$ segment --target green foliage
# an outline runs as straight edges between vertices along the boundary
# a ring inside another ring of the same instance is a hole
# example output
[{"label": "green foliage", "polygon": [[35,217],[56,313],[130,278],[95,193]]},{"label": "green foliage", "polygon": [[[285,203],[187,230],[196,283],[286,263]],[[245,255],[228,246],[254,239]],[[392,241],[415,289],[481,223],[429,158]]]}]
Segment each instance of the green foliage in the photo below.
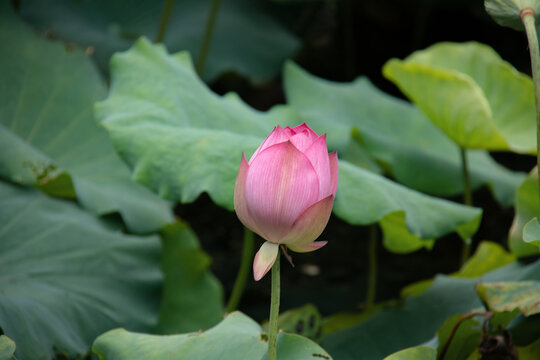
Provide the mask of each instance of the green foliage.
[{"label": "green foliage", "polygon": [[526,316],[528,316],[540,313],[540,285],[540,281],[513,281],[509,282],[482,283],[476,286],[479,295],[486,304],[488,308],[494,311],[512,311],[517,308]]},{"label": "green foliage", "polygon": [[49,358],[53,357],[53,347],[70,355],[86,353],[95,337],[106,330],[121,325],[134,330],[148,330],[155,324],[157,317],[159,288],[162,277],[158,261],[160,248],[158,236],[146,237],[129,236],[112,230],[71,202],[51,198],[34,189],[25,189],[2,182],[0,186],[0,247],[0,325],[6,335],[17,343],[16,357],[22,359]]},{"label": "green foliage", "polygon": [[[205,332],[167,336],[161,336],[131,333],[123,329],[117,329],[106,333],[97,338],[92,348],[102,360],[172,359],[205,359],[209,360],[218,359],[222,360],[251,359],[265,359],[267,350],[267,340],[258,324],[240,312],[232,312],[221,323]],[[290,360],[315,357],[312,355],[316,353],[320,359],[332,359],[325,351],[312,341],[297,335],[281,333],[278,336],[278,359],[283,360]]]},{"label": "green foliage", "polygon": [[[456,314],[462,314],[483,309],[482,304],[474,289],[480,278],[468,279],[443,276],[437,276],[432,286],[419,296],[406,297],[400,306],[382,310],[352,328],[332,333],[323,338],[323,344],[326,350],[337,360],[353,359],[357,360],[383,358],[393,352],[425,342],[432,338],[436,332],[449,317]],[[540,280],[540,260],[532,264],[525,266],[515,262],[506,266],[482,275],[481,279],[486,282],[497,281],[522,280]],[[411,330],[414,325],[414,331]]]},{"label": "green foliage", "polygon": [[162,334],[181,333],[206,329],[218,323],[223,318],[223,291],[221,285],[209,270],[211,259],[205,252],[201,250],[196,236],[186,223],[177,222],[167,226],[161,231],[162,237],[162,268],[165,275],[163,288],[163,298],[160,311],[159,321],[156,332]]},{"label": "green foliage", "polygon": [[[316,307],[312,304],[307,304],[301,307],[287,310],[279,315],[278,324],[280,330],[290,333],[301,335],[315,341],[319,341],[322,333],[322,320],[321,315]],[[263,324],[263,330],[268,331],[268,324],[267,322]]]},{"label": "green foliage", "polygon": [[[284,73],[284,84],[288,102],[300,115],[302,120],[308,122],[316,131],[328,133],[329,146],[337,151],[342,158],[352,161],[357,155],[359,144],[402,184],[424,192],[444,196],[457,195],[463,191],[459,148],[441,131],[414,105],[381,92],[365,78],[360,78],[351,83],[334,83],[311,75],[292,63],[287,63]],[[484,151],[470,151],[468,155],[470,166],[470,172],[473,189],[485,184],[490,186],[499,202],[505,205],[512,205],[516,189],[523,180],[522,174],[512,172],[499,165]],[[369,170],[373,170],[373,165],[369,165]]]},{"label": "green foliage", "polygon": [[[430,247],[433,242],[432,238],[436,238],[453,230],[462,231],[461,235],[465,238],[474,234],[480,221],[481,210],[430,197],[392,182],[375,174],[341,160],[338,187],[338,195],[335,200],[334,211],[339,217],[354,225],[366,225],[380,220],[385,237],[384,242],[388,249],[395,252],[408,252],[416,250],[421,247]],[[433,212],[434,207],[439,210]]]},{"label": "green foliage", "polygon": [[428,360],[436,360],[436,356],[437,354],[436,350],[430,347],[424,346],[417,346],[411,348],[405,349],[397,352],[389,356],[384,358],[384,360],[415,360],[419,359]]},{"label": "green foliage", "polygon": [[[276,123],[295,125],[298,121],[295,112],[288,107],[278,106],[265,113],[254,111],[241,102],[236,95],[216,96],[197,77],[186,53],[170,55],[159,45],[153,45],[141,38],[129,52],[116,55],[112,61],[112,88],[109,98],[97,106],[97,114],[103,126],[109,131],[114,146],[133,170],[133,178],[166,198],[183,202],[191,202],[205,190],[218,205],[229,209],[233,208],[233,189],[241,155],[244,150],[249,157]],[[480,210],[429,197],[403,187],[351,164],[341,161],[335,213],[351,224],[362,225],[380,221],[392,250],[405,252],[432,245],[432,239],[456,230],[466,237],[475,232],[480,218]],[[420,202],[430,207],[419,207]]]},{"label": "green foliage", "polygon": [[8,337],[4,335],[0,335],[0,359],[4,359],[7,360],[11,359],[15,351],[16,347],[15,343],[9,338]]},{"label": "green foliage", "polygon": [[3,101],[0,111],[0,177],[24,185],[36,185],[52,195],[77,199],[84,207],[98,215],[119,211],[131,231],[146,232],[155,230],[172,220],[169,205],[141,186],[131,181],[129,172],[111,146],[106,133],[96,125],[93,116],[93,103],[104,98],[107,90],[90,60],[84,53],[38,37],[13,14],[9,2],[3,1],[0,6],[0,52],[7,55],[0,58],[0,83],[9,84],[0,88],[0,97]]},{"label": "green foliage", "polygon": [[[102,68],[107,69],[110,58],[114,52],[127,50],[140,35],[155,40],[164,5],[164,1],[139,1],[135,4],[128,0],[115,0],[113,4],[107,0],[94,0],[90,2],[65,0],[41,1],[30,0],[21,3],[21,12],[24,18],[41,29],[52,31],[56,36],[84,47],[91,46],[95,52],[94,58]],[[285,29],[264,10],[264,6],[259,2],[248,0],[228,0],[221,2],[213,33],[204,71],[205,78],[211,80],[226,72],[234,71],[260,81],[275,75],[280,70],[283,60],[294,55],[300,44],[296,37]],[[173,5],[164,42],[171,51],[187,50],[194,54],[199,54],[205,31],[212,0],[177,0]]]},{"label": "green foliage", "polygon": [[[525,224],[524,228],[523,229],[523,241],[526,243],[537,246],[538,247],[540,246],[540,223],[538,222],[538,218],[535,217]],[[540,248],[538,248],[538,253],[539,251],[540,253]]]},{"label": "green foliage", "polygon": [[515,215],[509,234],[509,247],[514,254],[519,257],[538,254],[538,247],[532,244],[523,241],[523,231],[526,224],[528,222],[533,218],[540,214],[540,207],[539,203],[537,170],[535,168],[527,177],[517,191],[515,202]]},{"label": "green foliage", "polygon": [[[478,277],[490,271],[514,262],[516,258],[499,245],[495,243],[487,241],[483,241],[479,245],[475,253],[462,267],[458,272],[451,274],[452,277],[473,278]],[[432,285],[434,279],[428,279],[406,286],[401,292],[401,296],[419,295]]]},{"label": "green foliage", "polygon": [[[481,323],[474,318],[470,318],[460,322],[459,326],[453,335],[444,357],[445,360],[459,360],[466,359],[477,347],[481,337]],[[448,318],[437,332],[438,344],[438,351],[440,354],[442,348],[448,339],[454,327],[461,318],[462,314],[457,314]]]},{"label": "green foliage", "polygon": [[485,0],[484,4],[487,12],[499,25],[509,27],[516,30],[525,30],[520,17],[521,11],[526,8],[530,8],[534,11],[537,25],[540,20],[540,2],[537,0]]},{"label": "green foliage", "polygon": [[458,145],[465,149],[509,150],[520,153],[536,153],[536,138],[534,133],[535,123],[534,87],[531,78],[518,72],[508,63],[502,60],[492,49],[485,45],[471,42],[461,44],[453,43],[439,43],[424,50],[415,52],[404,60],[392,59],[383,68],[384,75],[395,83],[428,117],[436,125]]}]

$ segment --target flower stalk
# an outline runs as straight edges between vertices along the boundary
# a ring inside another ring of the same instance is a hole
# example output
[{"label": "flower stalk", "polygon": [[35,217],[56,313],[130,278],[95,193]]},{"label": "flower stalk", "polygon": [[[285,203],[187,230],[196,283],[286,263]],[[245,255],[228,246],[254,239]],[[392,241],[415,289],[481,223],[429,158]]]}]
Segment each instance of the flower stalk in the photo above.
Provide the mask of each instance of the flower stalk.
[{"label": "flower stalk", "polygon": [[237,309],[245,289],[246,283],[249,276],[251,261],[253,256],[254,244],[254,235],[252,231],[245,227],[244,228],[244,233],[242,254],[240,268],[237,275],[233,289],[226,308],[226,312],[229,313]]},{"label": "flower stalk", "polygon": [[[535,93],[536,114],[537,126],[537,165],[540,164],[540,82],[540,56],[537,33],[536,30],[535,18],[536,14],[532,8],[526,8],[521,10],[520,15],[521,20],[525,28],[529,47],[532,71]],[[539,197],[540,195],[540,175],[538,179]]]},{"label": "flower stalk", "polygon": [[211,6],[205,29],[203,41],[197,62],[196,66],[196,70],[199,76],[202,77],[207,55],[213,32],[215,22],[219,8],[220,0],[213,0]]},{"label": "flower stalk", "polygon": [[161,43],[163,42],[166,31],[172,10],[175,0],[165,0],[164,8],[162,14],[159,26],[159,29],[158,34],[156,38],[156,43]]},{"label": "flower stalk", "polygon": [[269,322],[268,358],[270,360],[277,360],[277,344],[278,322],[279,313],[280,297],[280,254],[279,250],[276,259],[272,268],[271,277],[271,302]]},{"label": "flower stalk", "polygon": [[[468,206],[473,206],[471,183],[470,185],[470,177],[468,164],[467,157],[467,150],[463,148],[460,148],[461,159],[462,171],[463,184],[464,190],[464,204]],[[462,253],[461,262],[461,266],[463,266],[470,256],[471,249],[472,239],[468,239],[463,246]]]}]

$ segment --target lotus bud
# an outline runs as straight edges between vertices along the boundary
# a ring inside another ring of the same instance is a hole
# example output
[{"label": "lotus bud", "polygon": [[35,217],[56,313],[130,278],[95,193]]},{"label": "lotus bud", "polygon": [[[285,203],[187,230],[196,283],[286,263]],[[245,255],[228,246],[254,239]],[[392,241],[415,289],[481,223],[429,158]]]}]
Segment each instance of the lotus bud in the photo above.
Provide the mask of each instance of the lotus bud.
[{"label": "lotus bud", "polygon": [[336,152],[328,153],[326,142],[326,134],[319,136],[305,124],[293,128],[277,126],[258,148],[248,162],[243,153],[235,186],[234,203],[237,216],[243,224],[266,240],[255,256],[253,267],[254,277],[257,282],[270,270],[276,258],[281,244],[296,252],[311,252],[325,245],[327,241],[315,241],[325,228],[330,216],[336,192],[338,176],[338,161]]}]

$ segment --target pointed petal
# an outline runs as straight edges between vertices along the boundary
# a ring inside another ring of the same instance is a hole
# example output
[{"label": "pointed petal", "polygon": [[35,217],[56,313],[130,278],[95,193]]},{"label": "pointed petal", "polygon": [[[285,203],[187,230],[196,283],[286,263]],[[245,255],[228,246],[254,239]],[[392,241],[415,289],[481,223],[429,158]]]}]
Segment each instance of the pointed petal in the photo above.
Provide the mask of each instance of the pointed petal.
[{"label": "pointed petal", "polygon": [[290,138],[291,143],[299,150],[303,152],[308,148],[310,147],[313,142],[308,133],[307,130],[302,132],[297,133]]},{"label": "pointed petal", "polygon": [[329,157],[330,170],[331,180],[331,193],[335,196],[337,188],[338,178],[338,161],[337,152],[333,152],[328,155]]},{"label": "pointed petal", "polygon": [[333,194],[319,201],[311,206],[302,213],[294,223],[291,229],[282,240],[281,243],[285,244],[292,249],[301,248],[317,239],[327,225],[332,209],[334,198]]},{"label": "pointed petal", "polygon": [[291,250],[297,252],[302,253],[314,251],[326,245],[328,241],[318,241],[316,242],[312,242],[304,245],[298,246],[288,246]]},{"label": "pointed petal", "polygon": [[266,241],[261,247],[255,256],[253,266],[253,272],[255,281],[259,281],[272,267],[276,259],[279,249],[279,244],[277,244]]},{"label": "pointed petal", "polygon": [[331,180],[331,174],[329,160],[330,159],[327,148],[326,141],[326,134],[325,134],[317,138],[317,140],[311,144],[304,153],[307,156],[317,173],[319,181],[319,200],[326,197],[332,193]]},{"label": "pointed petal", "polygon": [[234,194],[234,205],[235,211],[240,221],[248,228],[258,233],[260,233],[254,221],[249,213],[245,197],[245,182],[249,167],[244,153],[242,157],[238,173],[236,180]]},{"label": "pointed petal", "polygon": [[261,152],[271,146],[280,143],[285,142],[293,135],[292,131],[289,127],[281,128],[278,124],[271,133],[263,142],[255,152],[250,159],[249,163]]},{"label": "pointed petal", "polygon": [[292,129],[293,133],[299,133],[304,132],[308,135],[312,142],[316,140],[319,136],[305,123],[302,124],[297,126]]},{"label": "pointed petal", "polygon": [[319,188],[318,178],[315,171],[308,158],[289,142],[285,142],[271,146],[259,154],[250,165],[245,184],[245,196],[247,207],[258,229],[262,231],[261,235],[267,240],[278,243],[303,211],[318,200]]}]

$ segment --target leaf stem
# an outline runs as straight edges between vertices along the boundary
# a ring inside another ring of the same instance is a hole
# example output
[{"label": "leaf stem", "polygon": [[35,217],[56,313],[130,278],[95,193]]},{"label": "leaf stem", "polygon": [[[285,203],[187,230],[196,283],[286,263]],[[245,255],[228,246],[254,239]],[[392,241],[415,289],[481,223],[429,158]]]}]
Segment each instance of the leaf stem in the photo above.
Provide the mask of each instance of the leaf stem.
[{"label": "leaf stem", "polygon": [[162,43],[164,39],[165,34],[170,17],[175,0],[165,0],[164,6],[159,26],[159,29],[158,34],[156,38],[156,43]]},{"label": "leaf stem", "polygon": [[278,322],[280,299],[280,252],[279,250],[274,264],[272,268],[271,291],[271,303],[269,323],[269,330],[268,353],[268,360],[277,360],[277,344]]},{"label": "leaf stem", "polygon": [[375,304],[378,265],[377,264],[377,238],[378,230],[376,224],[372,224],[369,228],[368,260],[368,274],[367,291],[365,303],[365,310],[369,309]]},{"label": "leaf stem", "polygon": [[473,312],[466,314],[462,315],[457,321],[452,328],[450,333],[442,347],[437,360],[444,360],[444,358],[451,342],[457,331],[461,323],[466,320],[473,317],[480,316],[484,316],[484,320],[485,319],[492,316],[492,312]]},{"label": "leaf stem", "polygon": [[[531,8],[523,8],[519,14],[525,28],[528,41],[531,63],[535,94],[536,115],[537,125],[537,167],[540,162],[540,82],[540,57],[538,41],[535,20],[535,11]],[[539,195],[540,197],[540,175],[538,178]]]},{"label": "leaf stem", "polygon": [[210,42],[212,37],[213,29],[217,15],[220,3],[220,0],[213,0],[211,6],[210,12],[207,21],[203,41],[197,62],[196,66],[196,70],[201,78],[202,76]]},{"label": "leaf stem", "polygon": [[233,289],[226,308],[226,312],[229,313],[237,309],[245,289],[246,284],[249,273],[251,261],[253,255],[254,243],[254,236],[252,231],[245,227],[244,228],[243,247],[240,268],[237,275]]},{"label": "leaf stem", "polygon": [[[470,185],[470,178],[467,157],[467,149],[461,147],[460,150],[461,157],[462,173],[464,192],[464,204],[468,206],[473,206],[471,183]],[[472,239],[467,239],[463,246],[461,260],[461,265],[463,265],[468,259],[470,255]]]}]

